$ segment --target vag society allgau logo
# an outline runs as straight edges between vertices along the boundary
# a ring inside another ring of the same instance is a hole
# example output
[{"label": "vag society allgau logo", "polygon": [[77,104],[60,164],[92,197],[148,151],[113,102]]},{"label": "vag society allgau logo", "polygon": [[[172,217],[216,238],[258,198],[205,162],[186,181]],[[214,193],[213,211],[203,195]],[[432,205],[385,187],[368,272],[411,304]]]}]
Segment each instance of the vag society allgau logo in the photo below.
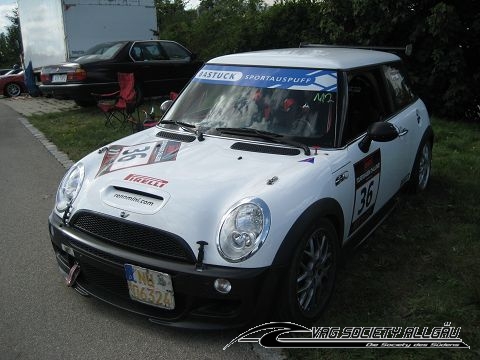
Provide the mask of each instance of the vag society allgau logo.
[{"label": "vag society allgau logo", "polygon": [[243,72],[233,71],[211,70],[204,70],[199,72],[196,76],[197,79],[199,79],[217,81],[229,81],[234,82],[239,81],[243,76]]}]

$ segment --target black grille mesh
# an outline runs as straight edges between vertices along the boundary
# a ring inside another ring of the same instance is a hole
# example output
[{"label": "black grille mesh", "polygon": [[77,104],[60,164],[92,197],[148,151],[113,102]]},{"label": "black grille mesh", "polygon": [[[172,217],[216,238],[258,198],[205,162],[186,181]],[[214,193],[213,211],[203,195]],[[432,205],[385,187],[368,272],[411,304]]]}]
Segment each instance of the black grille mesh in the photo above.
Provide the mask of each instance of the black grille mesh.
[{"label": "black grille mesh", "polygon": [[87,233],[97,238],[126,247],[131,249],[138,250],[151,254],[173,258],[183,261],[194,263],[195,259],[193,253],[189,250],[188,246],[183,239],[173,234],[160,230],[135,223],[126,221],[120,221],[114,218],[98,214],[87,212],[80,212],[74,216],[70,222],[71,226],[79,230]]},{"label": "black grille mesh", "polygon": [[249,143],[237,142],[232,145],[230,149],[239,150],[262,153],[275,154],[280,155],[295,156],[300,154],[300,150],[296,149],[280,147],[262,145]]},{"label": "black grille mesh", "polygon": [[195,137],[196,136],[173,133],[165,131],[159,131],[161,132],[157,133],[157,137],[160,137],[172,140],[176,140],[184,142],[192,142],[197,138]]}]

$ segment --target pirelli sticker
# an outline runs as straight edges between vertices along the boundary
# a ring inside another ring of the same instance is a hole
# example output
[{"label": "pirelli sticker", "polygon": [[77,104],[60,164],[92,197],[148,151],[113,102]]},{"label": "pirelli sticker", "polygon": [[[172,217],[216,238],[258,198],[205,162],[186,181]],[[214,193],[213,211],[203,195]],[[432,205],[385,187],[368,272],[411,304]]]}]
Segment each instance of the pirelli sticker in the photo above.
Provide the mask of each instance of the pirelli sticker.
[{"label": "pirelli sticker", "polygon": [[373,213],[379,189],[381,169],[381,156],[380,149],[376,150],[376,151],[354,164],[355,180],[355,199],[350,230],[350,234],[357,230]]}]

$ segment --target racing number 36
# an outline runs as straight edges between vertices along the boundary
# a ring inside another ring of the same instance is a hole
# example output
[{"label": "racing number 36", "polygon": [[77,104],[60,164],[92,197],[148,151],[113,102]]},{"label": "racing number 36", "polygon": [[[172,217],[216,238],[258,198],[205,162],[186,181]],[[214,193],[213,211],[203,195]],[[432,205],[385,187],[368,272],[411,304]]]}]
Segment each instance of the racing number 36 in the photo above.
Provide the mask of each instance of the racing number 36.
[{"label": "racing number 36", "polygon": [[371,205],[372,200],[373,196],[373,187],[375,182],[372,179],[368,185],[361,188],[360,193],[361,197],[360,198],[360,205],[361,205],[360,209],[358,209],[357,215],[361,215],[362,212]]},{"label": "racing number 36", "polygon": [[137,148],[126,150],[122,152],[123,157],[122,155],[117,161],[119,162],[123,162],[130,161],[137,158],[144,158],[147,156],[147,152],[150,148],[150,146],[146,146],[142,148]]},{"label": "racing number 36", "polygon": [[381,155],[379,149],[354,164],[355,178],[355,197],[354,208],[352,214],[352,223],[350,229],[350,233],[351,233],[360,227],[373,213],[374,208],[379,189],[381,169]]}]

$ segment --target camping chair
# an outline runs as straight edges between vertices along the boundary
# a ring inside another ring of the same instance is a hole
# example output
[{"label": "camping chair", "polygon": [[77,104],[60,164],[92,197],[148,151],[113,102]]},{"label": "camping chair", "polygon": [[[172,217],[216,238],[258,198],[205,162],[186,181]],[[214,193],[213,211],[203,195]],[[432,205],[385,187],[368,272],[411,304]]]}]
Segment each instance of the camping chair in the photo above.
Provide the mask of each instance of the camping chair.
[{"label": "camping chair", "polygon": [[[149,114],[146,110],[142,110],[145,116],[145,118],[142,124],[142,128],[139,127],[138,130],[142,130],[150,128],[155,126],[159,123],[160,119],[163,114],[159,115],[161,116],[156,116],[154,106],[152,106],[150,111]],[[166,100],[170,100],[175,101],[179,94],[175,92],[171,91],[168,97],[162,98],[162,102]]]},{"label": "camping chair", "polygon": [[105,126],[115,127],[119,124],[123,126],[127,124],[131,121],[133,113],[138,105],[138,95],[135,90],[135,81],[133,73],[117,73],[120,90],[107,94],[92,94],[97,100],[97,105],[105,116]]}]

